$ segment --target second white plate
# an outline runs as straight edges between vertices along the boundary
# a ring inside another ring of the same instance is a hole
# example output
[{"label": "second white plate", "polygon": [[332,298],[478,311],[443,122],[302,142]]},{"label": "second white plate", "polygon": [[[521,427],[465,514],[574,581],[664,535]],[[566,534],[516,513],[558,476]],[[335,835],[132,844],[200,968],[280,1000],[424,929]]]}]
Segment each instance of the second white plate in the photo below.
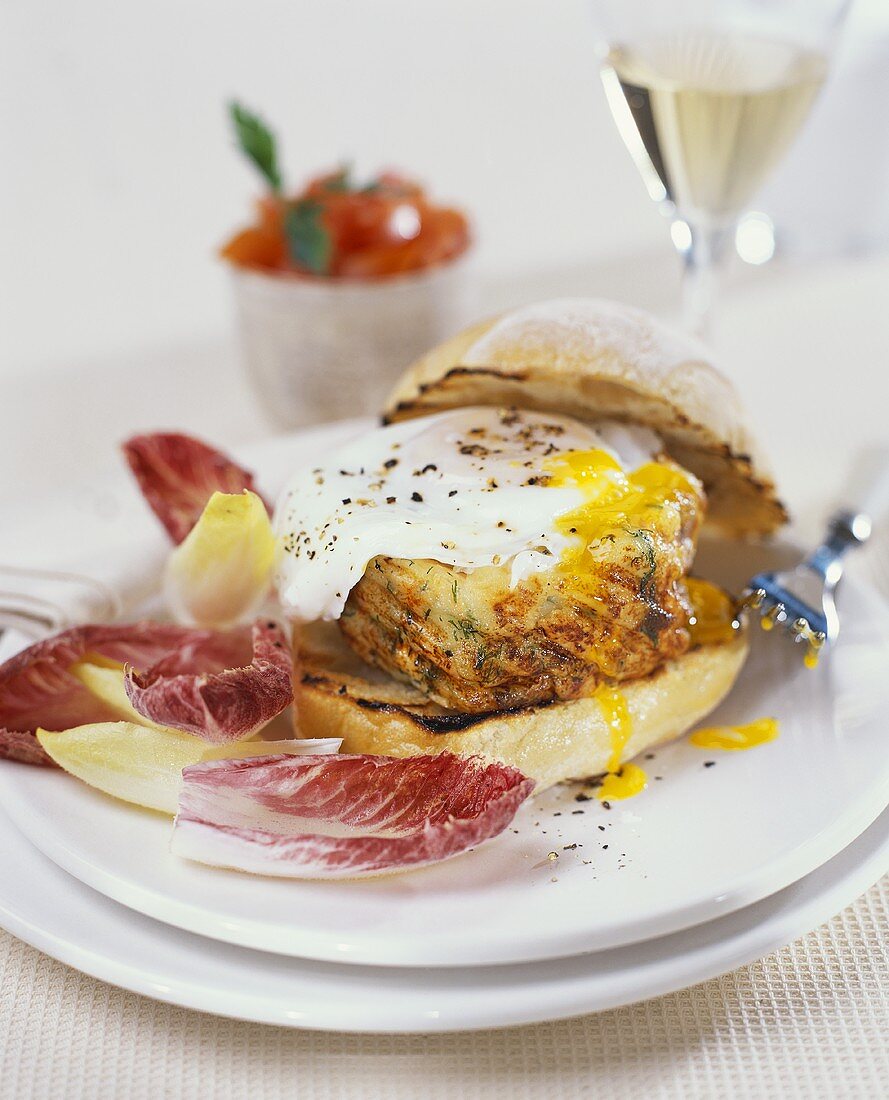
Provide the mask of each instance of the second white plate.
[{"label": "second white plate", "polygon": [[749,962],[811,930],[863,893],[889,867],[889,810],[851,846],[809,876],[763,901],[693,930],[617,950],[524,965],[443,969],[348,966],[280,957],[211,942],[128,911],[73,880],[39,853],[10,825],[0,852],[0,925],[58,959],[102,979],[162,1001],[242,1019],[293,1027],[358,1032],[442,1032],[552,1020],[620,1006],[680,989]]}]

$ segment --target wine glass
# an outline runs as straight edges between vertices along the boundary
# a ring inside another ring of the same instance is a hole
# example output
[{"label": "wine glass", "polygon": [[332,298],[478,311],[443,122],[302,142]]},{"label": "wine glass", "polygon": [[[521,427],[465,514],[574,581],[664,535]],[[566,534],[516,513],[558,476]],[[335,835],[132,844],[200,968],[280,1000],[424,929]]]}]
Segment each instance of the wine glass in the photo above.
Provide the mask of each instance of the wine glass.
[{"label": "wine glass", "polygon": [[591,0],[602,38],[602,76],[612,115],[652,197],[672,220],[671,235],[684,260],[683,309],[688,329],[705,335],[718,267],[725,254],[739,215],[794,139],[827,77],[831,52],[851,0]]}]

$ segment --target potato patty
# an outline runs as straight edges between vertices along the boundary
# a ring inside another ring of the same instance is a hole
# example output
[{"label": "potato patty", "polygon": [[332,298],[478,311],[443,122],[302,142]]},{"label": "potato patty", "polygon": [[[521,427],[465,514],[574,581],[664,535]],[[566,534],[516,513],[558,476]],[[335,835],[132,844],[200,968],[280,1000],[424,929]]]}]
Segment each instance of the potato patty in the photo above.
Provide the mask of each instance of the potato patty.
[{"label": "potato patty", "polygon": [[475,713],[574,698],[592,693],[603,679],[619,681],[643,677],[667,659],[678,656],[690,646],[687,625],[690,609],[684,578],[692,560],[702,508],[700,499],[687,495],[647,516],[646,527],[621,526],[593,542],[573,564],[555,563],[551,570],[534,573],[512,587],[509,563],[465,572],[429,559],[417,560],[377,557],[351,593],[339,625],[354,650],[369,663],[417,686],[442,705]]}]

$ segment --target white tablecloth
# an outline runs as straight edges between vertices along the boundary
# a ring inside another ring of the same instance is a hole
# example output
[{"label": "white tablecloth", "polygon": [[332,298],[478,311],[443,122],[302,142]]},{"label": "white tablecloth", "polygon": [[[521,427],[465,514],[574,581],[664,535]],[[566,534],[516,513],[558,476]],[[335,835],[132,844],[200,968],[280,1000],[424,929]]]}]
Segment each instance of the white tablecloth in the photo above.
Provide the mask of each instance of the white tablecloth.
[{"label": "white tablecloth", "polygon": [[73,1100],[77,1098],[148,1100],[225,1100],[229,1098],[323,1100],[563,1100],[599,1097],[633,1100],[675,1097],[729,1100],[778,1098],[878,1100],[889,1093],[889,876],[819,931],[750,966],[685,991],[626,1008],[563,1022],[496,1031],[433,1036],[358,1036],[294,1031],[233,1021],[149,1001],[80,974],[0,932],[0,1097],[4,1100]]},{"label": "white tablecloth", "polygon": [[[227,1097],[373,1100],[377,1097],[471,1098],[666,1097],[850,1097],[868,1100],[889,1094],[889,876],[829,924],[756,964],[688,990],[631,1007],[570,1021],[509,1030],[441,1036],[395,1037],[303,1033],[226,1020],[156,1003],[83,976],[0,932],[0,1100]],[[884,261],[786,277],[767,274],[727,302],[719,332],[731,366],[761,425],[792,506],[809,518],[807,529],[841,485],[848,454],[858,442],[887,440],[887,350],[889,342],[889,264]],[[71,489],[105,463],[111,442],[135,429],[170,423],[155,387],[133,403],[129,387],[110,383],[107,399],[95,416],[77,418],[77,380],[60,384],[48,403],[37,390],[20,389],[21,415],[0,440],[0,457],[17,475],[3,493],[25,505],[50,487]],[[158,369],[181,374],[178,425],[222,442],[255,438],[260,430],[229,358],[206,354]],[[871,573],[889,595],[889,552],[870,553]],[[228,401],[202,402],[210,376],[228,387]]]}]

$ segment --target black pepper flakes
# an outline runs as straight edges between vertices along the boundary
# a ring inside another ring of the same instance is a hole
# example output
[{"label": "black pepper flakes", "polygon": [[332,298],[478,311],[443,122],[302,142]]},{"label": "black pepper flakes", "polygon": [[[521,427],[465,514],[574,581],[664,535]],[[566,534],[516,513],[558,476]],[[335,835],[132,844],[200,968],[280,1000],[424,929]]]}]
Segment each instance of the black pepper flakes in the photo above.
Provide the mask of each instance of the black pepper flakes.
[{"label": "black pepper flakes", "polygon": [[411,500],[415,502],[423,502],[423,497],[419,492],[415,491],[411,494]]}]

